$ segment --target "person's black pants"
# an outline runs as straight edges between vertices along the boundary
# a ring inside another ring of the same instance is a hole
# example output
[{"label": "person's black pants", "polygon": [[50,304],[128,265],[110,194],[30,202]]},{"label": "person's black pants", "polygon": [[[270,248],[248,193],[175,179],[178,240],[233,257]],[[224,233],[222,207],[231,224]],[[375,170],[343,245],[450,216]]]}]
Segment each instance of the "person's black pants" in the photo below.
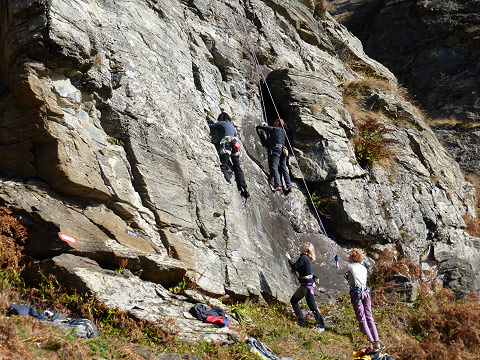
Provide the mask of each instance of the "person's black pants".
[{"label": "person's black pants", "polygon": [[290,302],[296,315],[299,320],[300,324],[304,325],[304,318],[299,304],[298,303],[301,299],[305,297],[307,304],[309,308],[313,313],[317,323],[317,325],[323,328],[325,327],[324,320],[317,307],[314,296],[313,290],[310,290],[305,287],[301,285],[293,295],[290,300]]},{"label": "person's black pants", "polygon": [[270,176],[274,178],[274,187],[282,186],[281,176],[283,176],[287,190],[291,188],[292,186],[291,180],[289,174],[289,170],[286,161],[287,159],[283,153],[281,147],[276,147],[271,150],[271,160],[269,164],[270,166]]},{"label": "person's black pants", "polygon": [[246,185],[244,174],[240,166],[240,157],[234,155],[230,156],[229,154],[221,154],[220,157],[221,169],[226,181],[229,183],[231,182],[230,175],[228,171],[230,157],[233,166],[233,170],[235,175],[235,179],[238,187],[244,188]]}]

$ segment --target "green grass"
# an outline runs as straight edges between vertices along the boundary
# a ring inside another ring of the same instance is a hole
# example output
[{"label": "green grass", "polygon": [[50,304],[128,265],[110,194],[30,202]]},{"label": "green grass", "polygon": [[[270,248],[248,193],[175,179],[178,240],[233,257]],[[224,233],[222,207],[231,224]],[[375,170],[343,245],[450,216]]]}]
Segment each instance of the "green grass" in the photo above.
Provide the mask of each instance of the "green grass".
[{"label": "green grass", "polygon": [[[140,359],[137,346],[149,347],[152,353],[172,353],[196,355],[202,359],[235,360],[259,359],[244,342],[227,345],[203,342],[199,343],[189,343],[181,341],[175,336],[175,323],[173,319],[155,325],[136,321],[120,310],[108,308],[89,295],[68,292],[52,277],[42,277],[36,287],[27,288],[19,274],[22,267],[21,246],[11,240],[24,237],[23,229],[13,220],[8,211],[4,211],[0,223],[6,224],[0,237],[0,359],[69,359]],[[377,260],[371,276],[375,289],[372,295],[375,305],[372,310],[381,338],[387,347],[387,351],[397,360],[415,359],[419,360],[442,359],[480,359],[480,305],[478,295],[472,294],[464,301],[455,301],[452,293],[430,282],[421,283],[421,269],[408,259],[396,255],[392,252],[384,252]],[[263,306],[250,300],[229,305],[241,325],[230,325],[243,337],[251,336],[264,343],[280,356],[293,358],[297,360],[308,359],[341,360],[352,358],[352,351],[365,346],[368,340],[361,333],[348,296],[343,296],[333,303],[319,303],[319,309],[326,320],[327,330],[322,333],[316,332],[313,316],[306,316],[307,327],[299,327],[290,305],[276,302]],[[51,309],[72,317],[89,318],[97,324],[99,336],[95,339],[81,340],[70,334],[63,333],[30,317],[6,316],[9,303],[28,304],[38,309]],[[403,274],[420,281],[422,291],[414,304],[390,303],[383,293],[389,284],[385,282],[390,274]],[[183,281],[171,290],[188,287],[187,282]],[[440,359],[437,354],[447,354]],[[300,306],[307,308],[303,301]]]},{"label": "green grass", "polygon": [[108,137],[107,139],[109,143],[111,143],[113,145],[121,146],[121,147],[125,146],[125,142],[121,139],[114,137]]},{"label": "green grass", "polygon": [[[150,348],[153,353],[174,353],[195,355],[203,359],[225,359],[241,360],[258,359],[257,355],[250,352],[248,345],[242,342],[230,345],[203,342],[191,343],[180,341],[163,327],[134,321],[116,309],[109,309],[97,303],[93,297],[68,294],[50,278],[45,278],[37,289],[26,289],[16,274],[0,271],[0,280],[3,287],[0,317],[0,358],[45,359],[92,359],[100,357],[108,359],[139,359],[135,347],[139,345]],[[367,340],[360,331],[348,296],[343,296],[333,303],[319,303],[319,310],[326,319],[327,330],[321,334],[314,329],[315,323],[311,314],[306,317],[307,327],[299,327],[289,304],[275,303],[260,305],[252,301],[240,302],[229,305],[240,324],[234,329],[246,337],[253,337],[269,346],[277,355],[298,360],[307,359],[342,360],[351,359],[353,350],[357,350],[367,344]],[[416,358],[424,360],[430,359],[433,345],[451,351],[447,343],[433,342],[432,337],[446,340],[455,335],[455,329],[461,328],[463,340],[475,341],[476,332],[480,326],[480,306],[477,299],[470,302],[455,301],[447,292],[430,295],[422,293],[414,304],[388,303],[373,307],[373,313],[381,339],[387,346],[387,352],[398,360]],[[78,317],[89,317],[95,321],[99,330],[99,337],[89,340],[79,340],[71,334],[64,334],[34,319],[16,316],[6,317],[6,303],[19,301],[29,302],[35,301],[39,304],[55,304],[69,314]],[[477,355],[479,351],[467,344],[468,355]],[[455,328],[446,328],[445,321],[454,323]],[[460,322],[473,321],[464,326]]]},{"label": "green grass", "polygon": [[354,318],[353,310],[345,306],[343,300],[339,303],[320,306],[320,310],[324,316],[331,315],[334,319],[339,315],[344,317],[334,329],[327,323],[327,331],[323,333],[316,332],[314,318],[306,316],[307,327],[299,327],[290,306],[282,303],[274,303],[267,306],[262,306],[250,301],[231,305],[232,310],[237,316],[242,324],[247,330],[247,335],[265,343],[280,356],[304,359],[318,358],[323,359],[342,359],[346,356],[351,357],[351,349],[354,344],[350,338],[358,339],[360,335],[358,327],[352,326]]}]

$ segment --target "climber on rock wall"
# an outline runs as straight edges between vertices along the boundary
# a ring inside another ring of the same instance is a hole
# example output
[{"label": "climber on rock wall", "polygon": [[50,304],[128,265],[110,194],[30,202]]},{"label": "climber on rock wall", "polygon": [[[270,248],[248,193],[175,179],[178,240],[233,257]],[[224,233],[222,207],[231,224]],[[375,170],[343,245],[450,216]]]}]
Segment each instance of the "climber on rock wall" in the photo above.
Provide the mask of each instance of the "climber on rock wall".
[{"label": "climber on rock wall", "polygon": [[291,191],[292,185],[287,164],[288,153],[288,149],[286,146],[286,125],[282,119],[276,119],[273,126],[269,126],[265,123],[256,126],[257,130],[263,130],[267,133],[269,138],[268,145],[269,159],[270,175],[274,180],[274,191],[280,191],[282,188],[282,175],[285,185],[287,194]]},{"label": "climber on rock wall", "polygon": [[230,184],[231,182],[230,175],[228,171],[229,164],[231,158],[231,161],[238,189],[244,197],[248,198],[250,196],[248,191],[243,172],[240,165],[240,143],[236,137],[237,133],[229,115],[223,111],[218,117],[216,123],[208,124],[209,128],[218,131],[218,134],[221,139],[218,151],[220,157],[221,169],[226,181]]}]

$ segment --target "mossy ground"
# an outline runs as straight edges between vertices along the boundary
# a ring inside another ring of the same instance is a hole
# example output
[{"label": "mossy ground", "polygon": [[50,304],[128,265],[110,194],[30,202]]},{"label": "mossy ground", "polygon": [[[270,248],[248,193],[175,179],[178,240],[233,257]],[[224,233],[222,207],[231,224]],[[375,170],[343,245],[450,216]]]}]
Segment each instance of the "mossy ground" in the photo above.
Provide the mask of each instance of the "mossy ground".
[{"label": "mossy ground", "polygon": [[[179,341],[171,330],[175,327],[175,319],[156,325],[135,321],[119,310],[107,308],[90,295],[67,293],[54,278],[45,278],[35,287],[26,287],[19,274],[24,262],[21,254],[22,243],[26,236],[25,230],[11,215],[7,209],[0,207],[0,359],[16,360],[43,359],[146,359],[150,354],[161,353],[195,354],[203,359],[258,359],[244,342],[228,346],[207,342],[193,344]],[[432,286],[433,281],[422,281],[425,275],[412,262],[393,253],[386,253],[378,259],[372,273],[376,289],[373,293],[373,313],[381,339],[386,346],[385,351],[398,360],[463,359],[480,359],[480,304],[476,293],[462,301],[456,301],[449,291],[437,286]],[[361,334],[348,296],[344,296],[329,304],[319,304],[319,308],[326,320],[327,330],[322,333],[316,332],[312,316],[307,317],[308,327],[298,326],[290,305],[279,303],[263,305],[250,301],[229,304],[240,324],[235,330],[246,337],[251,336],[264,343],[280,356],[301,359],[352,359],[352,351],[368,345],[366,337]],[[70,334],[63,333],[30,317],[12,316],[8,311],[10,303],[28,304],[38,309],[49,309],[61,312],[68,316],[88,318],[95,322],[99,331],[99,337],[88,340],[81,340]],[[422,291],[414,304],[406,304],[386,300],[383,290],[389,286],[386,280],[393,273],[400,273],[413,279],[419,279]]]},{"label": "mossy ground", "polygon": [[[257,359],[256,355],[250,353],[247,345],[243,343],[228,346],[208,343],[191,344],[180,341],[165,329],[166,323],[158,327],[143,323],[137,323],[121,312],[103,307],[90,297],[64,294],[62,289],[21,289],[21,280],[2,271],[0,305],[0,358],[23,359],[144,359],[140,354],[148,349],[153,353],[170,353],[193,354],[203,359]],[[443,290],[436,294],[422,294],[415,304],[385,304],[374,306],[373,311],[381,338],[386,346],[385,351],[398,360],[407,359],[443,359],[442,354],[450,354],[449,359],[480,359],[480,306],[477,298],[473,295],[465,301],[455,301],[448,291]],[[241,324],[237,330],[246,336],[254,337],[268,345],[278,356],[287,356],[297,359],[352,359],[352,351],[367,345],[367,339],[360,332],[349,299],[345,296],[330,304],[320,304],[319,309],[326,319],[327,330],[321,334],[315,330],[313,318],[307,316],[308,327],[299,327],[289,305],[278,303],[261,305],[250,301],[229,305]],[[69,334],[62,333],[47,325],[39,323],[36,319],[8,315],[7,309],[10,302],[26,302],[53,306],[56,300],[55,307],[72,316],[90,317],[99,327],[99,337],[89,340],[80,340]],[[39,296],[36,301],[32,294]]]}]

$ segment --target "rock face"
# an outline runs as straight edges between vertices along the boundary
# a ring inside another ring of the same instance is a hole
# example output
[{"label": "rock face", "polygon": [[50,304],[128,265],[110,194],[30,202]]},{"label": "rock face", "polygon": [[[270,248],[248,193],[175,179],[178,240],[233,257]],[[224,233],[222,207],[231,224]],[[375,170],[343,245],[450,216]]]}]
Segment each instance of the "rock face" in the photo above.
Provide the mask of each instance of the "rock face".
[{"label": "rock face", "polygon": [[480,174],[480,167],[477,160],[480,153],[479,143],[480,103],[478,93],[478,84],[480,79],[480,3],[476,0],[450,1],[437,0],[429,1],[404,1],[366,0],[352,1],[334,0],[329,2],[329,10],[357,36],[361,39],[368,54],[389,68],[419,101],[433,119],[432,124],[438,137],[464,169],[471,173]]},{"label": "rock face", "polygon": [[[106,271],[125,267],[133,273],[139,288],[147,287],[152,295],[156,286],[171,286],[186,277],[208,295],[288,301],[297,283],[285,260],[285,250],[296,256],[299,244],[310,240],[317,249],[316,273],[321,275],[320,296],[333,297],[347,288],[329,262],[344,247],[394,243],[419,261],[445,261],[451,255],[468,264],[470,280],[457,291],[460,295],[478,288],[478,239],[467,236],[462,215],[474,216],[474,189],[407,100],[395,92],[364,86],[360,105],[377,112],[396,140],[389,164],[379,162],[370,168],[359,166],[352,143],[359,127],[345,105],[345,83],[370,77],[394,87],[396,80],[390,71],[364,54],[361,43],[328,15],[320,14],[313,1],[187,1],[3,0],[0,4],[2,23],[0,38],[4,51],[1,55],[0,148],[0,202],[14,209],[31,232],[26,252],[47,262],[56,256],[75,256],[94,261]],[[264,92],[268,120],[276,117],[275,107],[290,126],[294,154],[289,160],[296,186],[289,196],[270,192],[267,157],[254,128],[263,119],[258,84],[259,73],[266,77],[277,107],[267,103],[269,91]],[[206,120],[208,114],[218,115],[222,109],[233,115],[242,146],[242,163],[251,195],[247,200],[223,178]],[[305,184],[329,205],[316,213],[309,203]],[[449,261],[443,269],[446,283],[455,278],[456,267]],[[259,66],[255,67],[248,51],[253,45]],[[59,240],[58,231],[76,238],[69,242]],[[141,295],[131,293],[130,305],[142,302]]]}]

